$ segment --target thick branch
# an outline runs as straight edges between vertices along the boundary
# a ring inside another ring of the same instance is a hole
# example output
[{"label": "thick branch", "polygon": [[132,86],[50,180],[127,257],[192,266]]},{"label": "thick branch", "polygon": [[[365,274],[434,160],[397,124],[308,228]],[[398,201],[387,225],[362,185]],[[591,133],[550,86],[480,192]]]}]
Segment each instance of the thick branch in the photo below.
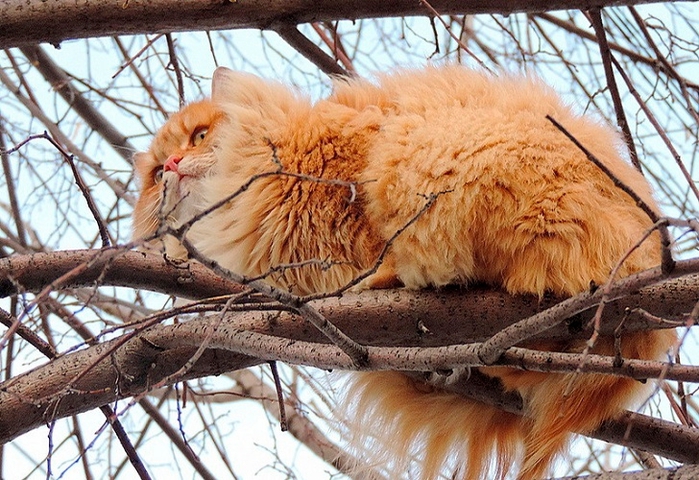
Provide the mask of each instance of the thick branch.
[{"label": "thick branch", "polygon": [[[8,441],[16,436],[51,420],[86,411],[116,399],[144,393],[151,386],[175,372],[190,359],[195,349],[185,346],[199,344],[201,335],[208,335],[207,321],[199,320],[166,326],[159,325],[126,341],[118,339],[66,355],[0,385],[0,443]],[[691,461],[699,456],[697,432],[693,430],[648,417],[629,413],[617,421],[611,422],[595,433],[596,437],[653,451],[679,461]],[[172,381],[206,376],[246,367],[260,363],[257,359],[237,353],[210,349],[183,376]],[[521,413],[522,406],[521,399],[511,394],[504,394],[492,380],[486,385],[479,383],[473,388],[474,372],[472,378],[449,385],[449,389],[470,396],[476,391],[479,399],[514,413]],[[244,316],[233,314],[215,335],[221,339],[229,339],[247,327]],[[258,323],[257,328],[263,331],[276,322],[266,320]],[[318,352],[310,348],[307,363],[312,363]],[[287,341],[289,347],[301,342]],[[683,448],[675,448],[679,438]],[[260,347],[260,356],[266,356],[264,349]],[[658,442],[658,438],[665,438],[669,441]],[[628,435],[630,424],[633,432]],[[218,341],[213,337],[211,345]]]},{"label": "thick branch", "polygon": [[[56,44],[69,39],[128,34],[213,30],[240,28],[266,28],[278,22],[301,23],[401,16],[429,15],[428,10],[419,2],[412,0],[395,0],[380,2],[373,0],[342,1],[332,0],[268,0],[246,1],[216,0],[121,0],[117,1],[87,0],[80,2],[61,0],[11,0],[0,3],[0,15],[3,27],[0,31],[0,48],[44,42]],[[563,9],[588,9],[601,3],[587,0],[432,0],[430,4],[441,14],[512,13],[517,12],[539,12]],[[650,3],[650,0],[606,0],[601,5],[606,6]]]},{"label": "thick branch", "polygon": [[[101,344],[52,360],[49,364],[3,383],[0,387],[0,405],[3,411],[0,415],[0,445],[25,432],[56,419],[87,411],[123,398],[143,393],[152,385],[175,372],[192,356],[196,348],[186,348],[163,351],[137,337],[125,342],[119,339]],[[260,364],[258,360],[235,353],[208,349],[180,380],[203,377]]]},{"label": "thick branch", "polygon": [[96,286],[99,280],[99,285],[122,286],[153,291],[191,298],[201,298],[236,293],[242,291],[241,286],[217,276],[201,265],[192,263],[177,265],[166,261],[162,256],[132,251],[118,252],[115,248],[104,250],[83,250],[40,253],[8,257],[0,260],[0,298],[18,293],[18,290],[37,293],[55,282],[61,277],[89,263],[90,267],[78,273],[67,281],[54,287],[58,289]]},{"label": "thick branch", "polygon": [[636,472],[608,472],[591,475],[560,478],[560,480],[693,480],[699,477],[699,465],[689,465],[670,469],[653,469]]},{"label": "thick branch", "polygon": [[[699,430],[641,414],[627,411],[614,420],[607,421],[594,432],[589,432],[588,436],[609,442],[647,451],[679,462],[696,463],[699,456]],[[454,392],[497,407],[507,412],[522,415],[524,412],[522,399],[515,392],[505,392],[498,381],[474,370],[468,378],[463,378],[442,387]],[[413,378],[420,381],[424,380],[422,374],[412,373]]]},{"label": "thick branch", "polygon": [[[131,338],[126,334],[121,338],[66,355],[0,386],[0,443],[53,419],[85,411],[121,398],[139,394],[175,372],[189,361],[201,340],[216,323],[214,335],[209,339],[211,348],[185,373],[184,378],[202,377],[242,368],[259,363],[264,359],[278,359],[314,365],[321,361],[321,349],[334,348],[323,335],[298,316],[273,303],[257,305],[263,310],[230,313],[223,323],[216,318],[195,320],[174,325],[158,325]],[[508,295],[502,292],[480,288],[454,288],[445,290],[412,292],[405,290],[368,291],[315,301],[310,303],[318,312],[362,344],[395,348],[416,347],[424,348],[483,341],[506,326],[556,304],[560,299]],[[99,284],[137,287],[194,297],[202,297],[242,291],[239,285],[221,280],[197,264],[170,265],[159,256],[113,249],[88,251],[60,252],[13,257],[0,260],[0,286],[4,295],[15,293],[19,283],[26,291],[41,292],[49,285],[57,289]],[[696,261],[681,261],[674,273],[685,276],[641,289],[606,305],[602,331],[610,335],[624,316],[627,330],[663,326],[647,314],[683,322],[699,296],[699,276],[690,274],[699,268]],[[576,314],[540,335],[552,338],[588,337],[590,333],[584,327],[592,316],[592,302],[566,314]],[[262,344],[256,349],[253,342],[263,340],[260,333],[285,346],[279,356],[267,345]],[[521,349],[512,349],[501,360],[502,364],[522,362],[517,356]],[[651,276],[649,271],[638,275],[638,279],[662,281],[662,275]],[[339,351],[335,363],[321,364],[330,367],[344,365]],[[310,344],[304,361],[302,343]],[[398,356],[382,355],[397,362],[405,359]],[[642,313],[629,315],[627,308],[636,308]],[[624,426],[616,426],[617,437]],[[479,387],[480,394],[491,395]]]}]

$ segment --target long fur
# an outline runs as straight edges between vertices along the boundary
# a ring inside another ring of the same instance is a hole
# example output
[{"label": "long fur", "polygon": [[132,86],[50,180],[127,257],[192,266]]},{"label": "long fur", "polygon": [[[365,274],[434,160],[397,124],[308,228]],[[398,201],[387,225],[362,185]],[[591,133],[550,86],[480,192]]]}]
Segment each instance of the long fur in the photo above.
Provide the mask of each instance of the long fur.
[{"label": "long fur", "polygon": [[[338,81],[333,95],[314,104],[280,84],[223,69],[215,72],[212,99],[204,108],[188,107],[177,115],[206,120],[207,112],[215,112],[204,146],[192,147],[191,161],[196,163],[201,148],[215,154],[215,163],[187,181],[189,194],[182,196],[178,175],[166,171],[167,182],[150,181],[170,154],[167,145],[185,145],[193,132],[179,134],[166,124],[146,157],[151,167],[137,167],[145,189],[135,212],[136,235],[144,236],[156,230],[163,191],[179,197],[168,213],[173,224],[224,198],[232,197],[228,204],[196,222],[188,235],[198,249],[229,269],[251,277],[263,276],[267,281],[299,294],[333,291],[373,266],[387,241],[414,220],[393,242],[378,271],[363,282],[363,288],[403,285],[413,289],[482,281],[516,294],[575,294],[606,281],[612,269],[652,225],[647,215],[544,117],[553,116],[649,205],[654,205],[647,181],[620,157],[620,141],[609,127],[573,113],[551,90],[535,79],[504,76],[500,78],[454,66],[387,74],[374,83],[362,80]],[[417,383],[396,372],[355,373],[346,394],[345,408],[356,445],[369,445],[364,461],[392,469],[392,477],[433,479],[441,474],[466,479],[503,478],[518,464],[521,480],[542,478],[573,432],[589,432],[631,404],[646,388],[632,379],[601,375],[549,374],[485,367],[482,372],[500,379],[506,389],[518,391],[525,401],[527,417],[520,417]],[[632,333],[621,340],[623,357],[657,359],[674,343],[674,331]],[[621,277],[659,264],[659,241],[655,233],[631,253],[619,270]],[[529,347],[577,352],[584,348],[580,341]],[[613,354],[612,340],[600,338],[592,353]]]}]

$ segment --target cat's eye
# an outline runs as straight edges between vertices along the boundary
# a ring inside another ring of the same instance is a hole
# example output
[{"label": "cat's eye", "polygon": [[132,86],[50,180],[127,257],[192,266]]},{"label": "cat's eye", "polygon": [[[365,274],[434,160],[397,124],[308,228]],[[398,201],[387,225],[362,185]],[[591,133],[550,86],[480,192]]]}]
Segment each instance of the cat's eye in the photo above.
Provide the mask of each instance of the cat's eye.
[{"label": "cat's eye", "polygon": [[163,178],[164,170],[163,166],[158,166],[154,171],[153,176],[155,183],[159,183],[162,179]]},{"label": "cat's eye", "polygon": [[205,138],[208,132],[208,128],[206,127],[202,127],[195,130],[195,131],[191,138],[191,142],[194,147],[198,146]]}]

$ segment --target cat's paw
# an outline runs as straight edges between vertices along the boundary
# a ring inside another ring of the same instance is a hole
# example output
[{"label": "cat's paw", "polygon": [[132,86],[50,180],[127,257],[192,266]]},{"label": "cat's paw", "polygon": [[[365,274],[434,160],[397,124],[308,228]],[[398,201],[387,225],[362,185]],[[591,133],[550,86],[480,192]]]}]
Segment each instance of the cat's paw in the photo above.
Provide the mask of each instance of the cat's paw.
[{"label": "cat's paw", "polygon": [[356,291],[360,291],[368,289],[385,289],[400,288],[404,286],[403,283],[398,276],[391,260],[387,258],[379,267],[377,271],[360,282],[354,289]]},{"label": "cat's paw", "polygon": [[471,374],[471,366],[465,366],[463,367],[457,367],[449,370],[443,371],[430,372],[429,376],[427,379],[430,384],[437,387],[444,387],[456,384],[459,380],[467,380]]},{"label": "cat's paw", "polygon": [[177,266],[187,262],[189,258],[188,252],[178,239],[172,236],[168,235],[164,238],[165,255],[165,259],[169,262]]}]

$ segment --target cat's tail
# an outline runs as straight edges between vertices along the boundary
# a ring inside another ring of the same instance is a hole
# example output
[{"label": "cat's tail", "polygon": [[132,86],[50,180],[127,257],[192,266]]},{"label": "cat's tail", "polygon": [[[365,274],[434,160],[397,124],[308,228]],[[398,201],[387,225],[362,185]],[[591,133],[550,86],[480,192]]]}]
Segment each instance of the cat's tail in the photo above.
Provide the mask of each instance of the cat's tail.
[{"label": "cat's tail", "polygon": [[[608,375],[572,373],[568,374],[549,374],[508,370],[506,374],[504,370],[502,375],[497,375],[508,390],[517,390],[524,399],[527,406],[527,418],[525,422],[524,457],[518,479],[525,480],[544,478],[556,457],[567,445],[571,432],[589,433],[595,430],[605,421],[615,417],[648,394],[651,385],[626,377]],[[624,358],[647,359],[659,359],[673,346],[678,337],[673,329],[628,334],[621,339],[621,353]],[[613,339],[599,339],[593,352],[607,355],[614,355]]]},{"label": "cat's tail", "polygon": [[[518,480],[533,480],[545,477],[555,459],[566,447],[572,432],[589,433],[630,406],[648,387],[637,380],[609,375],[573,373],[566,374],[531,372],[500,367],[489,367],[481,370],[488,375],[499,378],[507,391],[518,391],[525,403],[525,417],[520,417],[458,395],[433,388],[396,372],[369,372],[352,374],[346,400],[354,454],[370,469],[387,471],[389,478],[420,478],[425,479],[450,478],[471,480],[502,479],[520,463]],[[622,338],[621,353],[624,358],[658,359],[677,340],[674,330],[632,333]],[[613,339],[600,339],[592,353],[614,355]]]},{"label": "cat's tail", "polygon": [[503,479],[512,465],[517,461],[523,440],[522,421],[520,417],[457,395],[432,388],[397,372],[360,372],[351,374],[345,400],[345,409],[351,440],[351,449],[358,459],[357,476],[362,476],[361,468],[386,472],[388,477],[429,480],[441,478],[478,479],[488,478]]}]

